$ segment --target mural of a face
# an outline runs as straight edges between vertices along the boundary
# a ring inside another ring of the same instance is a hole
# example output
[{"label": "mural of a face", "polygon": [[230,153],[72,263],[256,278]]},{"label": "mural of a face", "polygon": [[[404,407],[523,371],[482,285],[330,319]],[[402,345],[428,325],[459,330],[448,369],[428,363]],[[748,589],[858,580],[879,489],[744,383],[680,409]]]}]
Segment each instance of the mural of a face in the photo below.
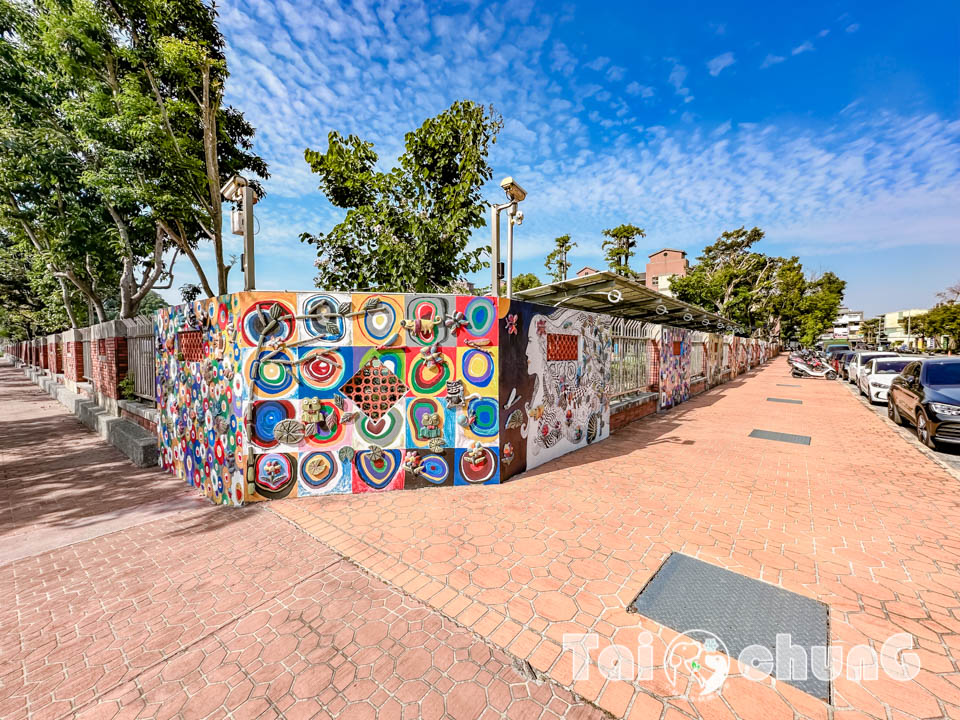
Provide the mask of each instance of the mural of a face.
[{"label": "mural of a face", "polygon": [[528,373],[535,378],[531,399],[524,406],[528,417],[527,434],[527,469],[531,468],[577,447],[606,437],[608,433],[609,409],[606,397],[607,356],[609,352],[609,324],[600,322],[596,316],[576,310],[563,310],[554,315],[533,315],[527,340],[526,355]]}]

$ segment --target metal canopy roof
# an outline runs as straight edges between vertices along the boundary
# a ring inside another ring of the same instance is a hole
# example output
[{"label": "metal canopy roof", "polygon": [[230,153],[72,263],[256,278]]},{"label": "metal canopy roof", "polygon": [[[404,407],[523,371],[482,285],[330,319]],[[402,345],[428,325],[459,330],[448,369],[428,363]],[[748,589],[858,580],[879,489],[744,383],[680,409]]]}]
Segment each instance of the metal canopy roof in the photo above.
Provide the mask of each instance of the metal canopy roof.
[{"label": "metal canopy roof", "polygon": [[524,300],[548,305],[569,307],[621,317],[670,325],[695,330],[746,335],[746,329],[721,316],[685,302],[661,294],[636,281],[610,271],[603,271],[513,293],[515,297]]}]

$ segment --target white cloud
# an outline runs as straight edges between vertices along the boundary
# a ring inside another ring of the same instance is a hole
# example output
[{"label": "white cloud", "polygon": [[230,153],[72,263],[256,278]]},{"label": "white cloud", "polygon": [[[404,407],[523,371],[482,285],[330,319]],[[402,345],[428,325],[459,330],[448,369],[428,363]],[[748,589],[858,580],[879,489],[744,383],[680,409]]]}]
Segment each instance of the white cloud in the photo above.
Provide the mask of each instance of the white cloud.
[{"label": "white cloud", "polygon": [[826,37],[830,32],[830,30],[828,29],[823,29],[816,35],[820,38]]},{"label": "white cloud", "polygon": [[813,45],[810,41],[806,41],[798,46],[794,48],[791,52],[792,55],[798,55],[805,52],[809,52],[815,50]]},{"label": "white cloud", "polygon": [[605,67],[610,61],[610,57],[601,56],[596,58],[592,62],[585,63],[585,67],[589,68],[593,70],[598,71]]},{"label": "white cloud", "polygon": [[618,66],[612,66],[608,68],[605,74],[608,80],[613,81],[619,81],[624,77],[626,70],[625,68]]},{"label": "white cloud", "polygon": [[859,23],[855,23],[848,25],[845,29],[847,33],[854,33],[858,31],[860,27]]},{"label": "white cloud", "polygon": [[[766,228],[771,241],[797,242],[812,252],[825,253],[852,246],[956,242],[960,216],[954,199],[960,195],[960,123],[937,116],[905,116],[851,111],[835,117],[835,125],[808,127],[763,124],[683,122],[683,107],[693,99],[686,66],[671,57],[646,67],[630,64],[631,81],[621,90],[612,85],[610,60],[589,71],[551,32],[556,20],[529,2],[515,11],[528,19],[520,25],[501,5],[467,3],[450,12],[451,19],[435,18],[426,0],[368,5],[325,1],[273,4],[258,0],[245,5],[225,4],[220,9],[231,73],[227,97],[258,130],[254,147],[271,165],[266,198],[257,206],[259,287],[310,287],[314,249],[298,242],[300,232],[327,231],[343,214],[325,201],[302,155],[305,147],[325,149],[328,132],[354,133],[375,143],[382,169],[391,167],[402,150],[403,134],[462,98],[493,104],[504,115],[505,127],[490,156],[496,178],[515,175],[528,191],[522,236],[547,240],[570,230],[581,243],[577,257],[590,257],[611,217],[624,217],[647,228],[651,243],[695,247],[715,238],[721,229],[749,222]],[[640,118],[622,95],[647,99],[671,93],[682,100],[661,114]],[[502,196],[494,181],[484,194],[490,199]],[[782,56],[768,55],[763,68],[784,61]],[[666,74],[650,82],[650,72]],[[230,253],[240,247],[231,238]]]},{"label": "white cloud", "polygon": [[764,69],[780,63],[784,62],[786,58],[785,57],[771,54],[768,54],[761,65],[761,69]]},{"label": "white cloud", "polygon": [[624,90],[629,94],[639,96],[642,98],[649,98],[654,96],[655,92],[654,87],[646,86],[634,81],[628,84]]},{"label": "white cloud", "polygon": [[734,64],[735,63],[734,54],[733,52],[726,52],[713,58],[707,62],[707,67],[710,75],[716,77],[726,68]]}]

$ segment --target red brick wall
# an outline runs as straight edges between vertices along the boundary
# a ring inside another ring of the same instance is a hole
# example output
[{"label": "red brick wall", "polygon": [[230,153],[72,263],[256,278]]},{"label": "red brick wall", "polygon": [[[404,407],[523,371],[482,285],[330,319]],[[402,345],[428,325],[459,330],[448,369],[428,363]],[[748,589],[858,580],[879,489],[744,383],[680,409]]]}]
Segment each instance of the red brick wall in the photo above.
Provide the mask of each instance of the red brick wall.
[{"label": "red brick wall", "polygon": [[82,342],[68,342],[64,344],[65,349],[64,358],[64,373],[66,378],[73,382],[81,382],[84,377]]},{"label": "red brick wall", "polygon": [[92,372],[96,390],[103,395],[115,399],[120,399],[119,382],[125,378],[128,371],[126,337],[111,337],[103,339],[93,340],[91,350],[93,367]]},{"label": "red brick wall", "polygon": [[63,350],[61,342],[48,342],[47,346],[48,364],[48,368],[55,374],[59,374],[63,373],[63,359],[62,352]]},{"label": "red brick wall", "polygon": [[121,417],[137,424],[151,432],[156,434],[157,430],[156,425],[148,420],[140,416],[121,408]]},{"label": "red brick wall", "polygon": [[40,342],[39,347],[39,364],[41,368],[45,370],[49,367],[49,359],[47,349],[47,342],[45,339]]},{"label": "red brick wall", "polygon": [[655,396],[642,403],[618,412],[612,412],[610,418],[610,426],[612,432],[634,421],[651,414],[655,413],[657,409],[658,398]]}]

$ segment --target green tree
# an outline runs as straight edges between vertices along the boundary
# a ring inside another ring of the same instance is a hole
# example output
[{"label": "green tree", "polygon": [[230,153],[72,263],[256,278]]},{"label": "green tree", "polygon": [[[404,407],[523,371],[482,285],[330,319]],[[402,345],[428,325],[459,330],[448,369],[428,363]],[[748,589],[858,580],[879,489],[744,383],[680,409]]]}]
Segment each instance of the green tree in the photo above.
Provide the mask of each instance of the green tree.
[{"label": "green tree", "polygon": [[872,318],[863,321],[860,326],[860,333],[862,336],[865,343],[869,345],[875,345],[878,341],[882,318]]},{"label": "green tree", "polygon": [[912,316],[911,321],[911,333],[916,336],[932,338],[937,345],[952,350],[956,350],[960,344],[960,304],[952,303],[944,303],[919,316]]},{"label": "green tree", "polygon": [[381,289],[406,292],[425,292],[448,286],[466,274],[489,266],[481,258],[490,248],[467,249],[472,231],[485,225],[486,204],[481,194],[484,183],[493,176],[486,157],[503,124],[494,110],[469,101],[460,101],[405,136],[405,149],[396,167],[386,173],[376,170],[377,157],[373,144],[353,135],[346,138],[334,131],[329,134],[327,151],[305,150],[305,159],[320,178],[320,188],[334,206],[348,210],[345,219],[326,233],[302,234],[301,239],[318,247],[316,286],[334,289]]},{"label": "green tree", "polygon": [[20,187],[8,188],[7,223],[19,222],[36,250],[46,255],[52,274],[72,283],[103,317],[103,299],[119,289],[121,317],[132,317],[153,288],[170,287],[173,265],[179,252],[189,257],[208,296],[214,293],[193,251],[200,241],[212,241],[217,269],[217,292],[226,292],[229,266],[223,258],[220,186],[230,175],[247,169],[264,178],[266,165],[249,150],[253,130],[238,111],[222,104],[226,66],[214,9],[197,0],[37,0],[21,5],[1,0],[0,20],[4,23],[0,52],[8,62],[0,79],[0,99],[7,110],[0,118],[6,139],[25,151],[35,146],[34,165],[24,161],[12,177]]},{"label": "green tree", "polygon": [[536,275],[532,273],[522,273],[513,277],[513,292],[518,292],[524,290],[538,287],[543,284]]},{"label": "green tree", "polygon": [[545,264],[548,275],[552,282],[562,281],[567,279],[567,274],[571,264],[568,260],[568,254],[573,248],[577,246],[577,243],[572,241],[570,234],[565,234],[554,239],[555,247],[546,257]]},{"label": "green tree", "polygon": [[628,276],[635,276],[637,273],[629,267],[629,263],[634,254],[637,243],[636,238],[646,236],[644,229],[629,224],[622,224],[614,228],[602,230],[602,234],[608,238],[602,242],[602,247],[605,251],[605,259],[612,271]]},{"label": "green tree", "polygon": [[832,326],[843,300],[843,295],[846,283],[831,272],[826,272],[821,277],[808,280],[807,288],[803,305],[803,314],[801,322],[801,342],[808,347],[815,345],[823,333]]}]

